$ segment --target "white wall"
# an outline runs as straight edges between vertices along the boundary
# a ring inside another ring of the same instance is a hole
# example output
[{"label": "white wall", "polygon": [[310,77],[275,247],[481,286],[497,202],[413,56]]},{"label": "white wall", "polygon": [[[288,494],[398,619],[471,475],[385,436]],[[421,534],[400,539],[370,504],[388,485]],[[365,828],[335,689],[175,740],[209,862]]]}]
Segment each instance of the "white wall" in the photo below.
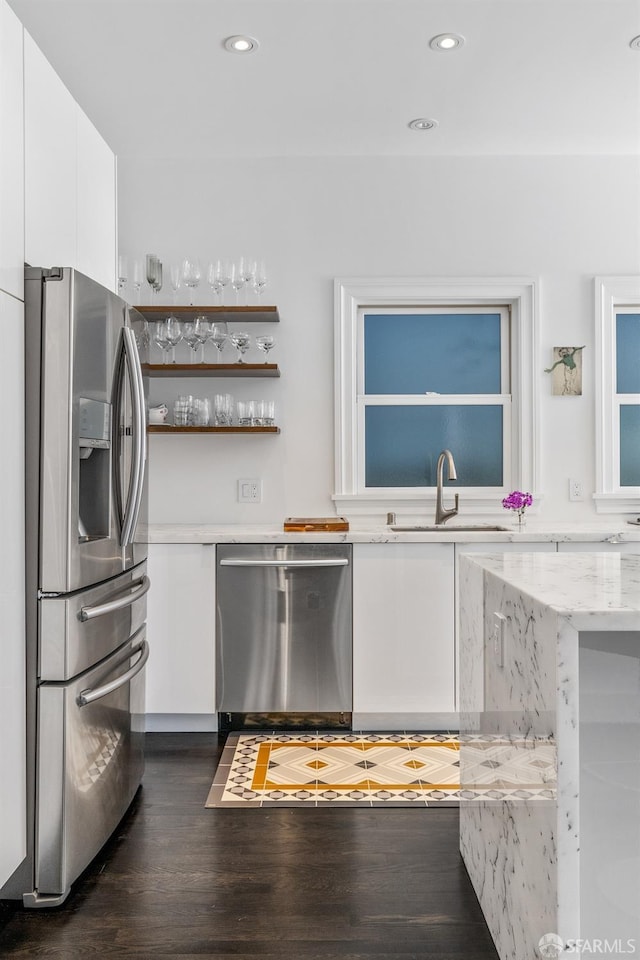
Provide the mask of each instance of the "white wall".
[{"label": "white wall", "polygon": [[[119,160],[120,251],[133,255],[156,251],[165,262],[192,253],[205,259],[246,254],[266,258],[272,281],[264,300],[279,305],[281,318],[272,359],[281,365],[281,380],[222,382],[238,397],[274,397],[282,433],[278,436],[168,436],[151,438],[151,522],[280,522],[284,516],[333,514],[333,280],[335,276],[523,275],[541,278],[540,356],[536,359],[541,393],[541,519],[593,519],[594,456],[593,275],[638,273],[640,261],[640,172],[637,158],[480,158],[433,158],[280,158],[219,160]],[[550,377],[541,371],[550,364],[552,346],[584,344],[583,396],[574,398],[551,397]],[[238,477],[262,477],[265,491],[262,504],[238,505],[235,484]],[[585,502],[568,502],[568,477],[583,481]],[[154,396],[171,399],[180,387],[157,387]],[[221,380],[208,384],[209,393],[220,392]],[[189,390],[204,395],[202,381]]]}]

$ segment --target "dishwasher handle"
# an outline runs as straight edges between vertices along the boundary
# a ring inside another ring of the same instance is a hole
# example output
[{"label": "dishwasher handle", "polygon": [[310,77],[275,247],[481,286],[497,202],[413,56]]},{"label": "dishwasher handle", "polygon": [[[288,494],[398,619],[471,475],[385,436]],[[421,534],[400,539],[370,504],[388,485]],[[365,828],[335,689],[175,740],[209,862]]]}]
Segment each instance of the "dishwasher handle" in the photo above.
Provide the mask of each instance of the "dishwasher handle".
[{"label": "dishwasher handle", "polygon": [[255,567],[280,567],[284,568],[299,567],[312,567],[320,568],[336,566],[347,566],[349,562],[348,558],[306,559],[278,559],[224,558],[218,562],[222,566]]}]

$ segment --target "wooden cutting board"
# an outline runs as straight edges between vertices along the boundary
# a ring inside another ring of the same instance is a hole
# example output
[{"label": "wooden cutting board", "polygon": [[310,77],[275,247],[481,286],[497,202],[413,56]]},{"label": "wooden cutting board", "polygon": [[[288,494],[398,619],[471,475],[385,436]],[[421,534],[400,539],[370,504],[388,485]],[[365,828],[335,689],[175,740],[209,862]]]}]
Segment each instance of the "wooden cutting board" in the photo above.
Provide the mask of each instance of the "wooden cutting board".
[{"label": "wooden cutting board", "polygon": [[349,523],[344,517],[322,518],[290,518],[285,518],[284,525],[284,532],[322,532],[345,531],[349,531]]}]

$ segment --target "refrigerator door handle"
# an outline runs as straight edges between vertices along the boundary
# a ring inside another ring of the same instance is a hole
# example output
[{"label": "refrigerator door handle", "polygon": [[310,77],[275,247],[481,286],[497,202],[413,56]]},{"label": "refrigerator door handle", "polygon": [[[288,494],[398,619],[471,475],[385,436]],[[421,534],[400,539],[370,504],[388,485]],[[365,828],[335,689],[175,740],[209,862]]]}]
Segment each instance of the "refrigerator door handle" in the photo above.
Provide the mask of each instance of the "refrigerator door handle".
[{"label": "refrigerator door handle", "polygon": [[141,655],[137,662],[127,671],[112,681],[97,688],[93,689],[89,688],[80,692],[76,701],[79,707],[84,706],[108,695],[134,678],[144,668],[149,656],[149,646],[147,640],[142,640],[139,644],[128,651],[125,660],[139,652]]},{"label": "refrigerator door handle", "polygon": [[143,492],[145,463],[146,459],[146,423],[143,378],[134,333],[130,328],[124,327],[122,331],[122,342],[124,363],[120,368],[127,367],[131,387],[132,405],[133,455],[129,491],[122,522],[121,543],[123,547],[132,543],[138,518]]},{"label": "refrigerator door handle", "polygon": [[78,616],[81,621],[87,621],[116,611],[130,606],[147,593],[150,587],[150,580],[148,576],[144,575],[141,579],[134,581],[126,587],[127,589],[138,588],[129,594],[124,594],[116,598],[105,603],[93,606],[82,606]]},{"label": "refrigerator door handle", "polygon": [[285,568],[292,567],[322,567],[345,566],[349,564],[348,558],[322,559],[264,559],[224,558],[219,561],[219,566],[258,567],[281,567]]}]

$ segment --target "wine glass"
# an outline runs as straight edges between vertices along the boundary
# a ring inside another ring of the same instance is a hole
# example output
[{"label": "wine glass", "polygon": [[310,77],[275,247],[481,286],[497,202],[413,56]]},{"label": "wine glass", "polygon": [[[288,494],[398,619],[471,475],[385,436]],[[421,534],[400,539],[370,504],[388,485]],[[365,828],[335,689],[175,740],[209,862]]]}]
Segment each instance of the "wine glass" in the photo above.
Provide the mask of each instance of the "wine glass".
[{"label": "wine glass", "polygon": [[262,259],[258,264],[256,270],[254,283],[254,287],[258,296],[258,301],[260,302],[261,297],[265,287],[266,287],[268,281],[265,263]]},{"label": "wine glass", "polygon": [[253,285],[255,278],[257,268],[256,261],[241,256],[239,263],[239,272],[243,282],[243,286],[245,295],[244,299],[246,305],[248,301],[248,294],[249,288]]},{"label": "wine glass", "polygon": [[217,350],[217,362],[220,362],[222,352],[228,340],[228,331],[227,324],[223,322],[213,323],[211,338],[210,338]]},{"label": "wine glass", "polygon": [[135,259],[132,264],[131,277],[131,282],[134,293],[134,302],[139,304],[141,286],[143,281],[143,274],[141,260]]},{"label": "wine glass", "polygon": [[200,282],[201,276],[201,269],[199,259],[194,259],[184,258],[182,265],[182,280],[189,289],[190,295],[190,305],[193,306],[195,301],[195,291]]},{"label": "wine glass", "polygon": [[238,263],[233,263],[231,267],[231,275],[230,279],[231,285],[236,294],[236,305],[239,305],[239,297],[240,291],[243,287],[245,282],[243,276],[242,266]]},{"label": "wine glass", "polygon": [[195,321],[188,321],[182,324],[182,340],[187,343],[192,352],[190,362],[195,364],[196,360],[196,352],[200,346],[201,342],[195,331]]},{"label": "wine glass", "polygon": [[194,325],[194,334],[200,343],[202,348],[201,359],[201,363],[205,363],[205,355],[204,350],[206,342],[212,337],[211,322],[206,316],[202,315],[196,318]]},{"label": "wine glass", "polygon": [[170,263],[170,283],[173,293],[173,304],[175,305],[177,301],[178,292],[182,284],[182,267],[180,263]]},{"label": "wine glass", "polygon": [[175,364],[175,347],[182,339],[182,329],[181,324],[177,317],[172,315],[168,317],[165,323],[165,336],[171,350],[171,362]]},{"label": "wine glass", "polygon": [[162,351],[162,363],[166,363],[167,351],[170,349],[171,345],[167,335],[166,321],[155,323],[155,328],[153,333],[152,340]]},{"label": "wine glass", "polygon": [[162,288],[163,282],[162,267],[162,263],[156,255],[150,254],[146,256],[146,278],[152,290],[152,300],[156,301],[155,298]]},{"label": "wine glass", "polygon": [[126,255],[118,255],[118,290],[120,294],[122,294],[127,284],[128,278],[128,263]]},{"label": "wine glass", "polygon": [[216,277],[220,290],[220,303],[223,304],[224,300],[224,289],[231,281],[231,273],[232,271],[230,261],[227,259],[220,259],[216,261]]},{"label": "wine glass", "polygon": [[244,353],[248,350],[250,343],[250,335],[245,332],[237,331],[230,334],[229,338],[231,342],[236,348],[238,352],[238,358],[237,363],[242,363],[244,362],[242,358]]},{"label": "wine glass", "polygon": [[258,336],[255,341],[257,348],[265,353],[265,364],[267,363],[269,351],[275,346],[275,338],[269,334],[264,336]]},{"label": "wine glass", "polygon": [[217,270],[217,263],[213,261],[209,263],[207,274],[207,281],[214,295],[218,297],[220,296],[222,289]]}]

